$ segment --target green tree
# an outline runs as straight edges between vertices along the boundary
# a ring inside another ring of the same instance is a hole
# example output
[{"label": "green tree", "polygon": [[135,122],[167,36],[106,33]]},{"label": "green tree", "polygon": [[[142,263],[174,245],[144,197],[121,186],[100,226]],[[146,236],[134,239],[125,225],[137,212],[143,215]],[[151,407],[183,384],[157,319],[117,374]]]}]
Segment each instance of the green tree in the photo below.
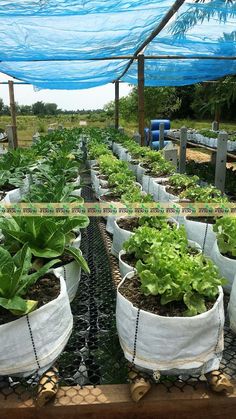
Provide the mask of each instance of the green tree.
[{"label": "green tree", "polygon": [[42,116],[46,114],[45,109],[45,104],[41,101],[39,101],[35,103],[32,106],[32,111],[34,115],[38,115]]}]

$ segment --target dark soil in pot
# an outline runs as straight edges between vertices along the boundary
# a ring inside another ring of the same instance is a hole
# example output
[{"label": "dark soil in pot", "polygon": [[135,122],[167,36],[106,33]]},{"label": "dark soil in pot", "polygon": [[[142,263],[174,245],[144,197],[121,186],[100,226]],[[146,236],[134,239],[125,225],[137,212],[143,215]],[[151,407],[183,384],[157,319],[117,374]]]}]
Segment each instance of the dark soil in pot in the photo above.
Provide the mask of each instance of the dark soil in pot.
[{"label": "dark soil in pot", "polygon": [[130,266],[135,267],[135,266],[137,262],[137,260],[132,252],[132,254],[128,254],[126,253],[121,255],[121,259],[122,261]]},{"label": "dark soil in pot", "polygon": [[110,194],[106,194],[108,195],[103,195],[100,197],[101,201],[106,202],[120,202],[121,198],[121,197],[116,195]]},{"label": "dark soil in pot", "polygon": [[102,180],[108,180],[108,176],[104,175],[99,175],[98,178]]},{"label": "dark soil in pot", "polygon": [[134,230],[140,226],[139,223],[139,218],[137,217],[126,217],[128,218],[121,219],[117,221],[118,226],[122,229],[133,232]]},{"label": "dark soil in pot", "polygon": [[[134,232],[135,229],[142,226],[139,223],[139,217],[126,217],[128,218],[123,218],[117,221],[118,226],[123,229],[129,231]],[[168,220],[167,222],[171,227],[176,224],[170,220]]]},{"label": "dark soil in pot", "polygon": [[233,256],[231,252],[224,253],[220,252],[222,256],[226,257],[233,260],[236,260],[236,256]]},{"label": "dark soil in pot", "polygon": [[[59,296],[60,292],[60,282],[58,278],[51,273],[47,273],[41,278],[33,285],[29,289],[27,293],[24,297],[24,299],[38,301],[37,309],[44,305],[55,299]],[[19,319],[20,316],[16,316],[11,313],[7,310],[1,307],[0,308],[0,325]]]},{"label": "dark soil in pot", "polygon": [[[151,296],[153,295],[146,296],[141,293],[140,288],[140,283],[137,276],[135,276],[130,279],[128,279],[120,286],[119,291],[120,293],[136,307],[148,312],[158,315],[168,317],[184,317],[184,314],[187,308],[183,302],[175,302],[169,303],[165,305],[161,305],[159,296]],[[214,306],[214,302],[207,301],[206,304],[207,310],[209,310]]]},{"label": "dark soil in pot", "polygon": [[181,192],[185,190],[185,189],[183,186],[182,188],[180,187],[176,189],[176,188],[169,186],[167,186],[166,191],[168,193],[176,196],[177,198],[178,196]]}]

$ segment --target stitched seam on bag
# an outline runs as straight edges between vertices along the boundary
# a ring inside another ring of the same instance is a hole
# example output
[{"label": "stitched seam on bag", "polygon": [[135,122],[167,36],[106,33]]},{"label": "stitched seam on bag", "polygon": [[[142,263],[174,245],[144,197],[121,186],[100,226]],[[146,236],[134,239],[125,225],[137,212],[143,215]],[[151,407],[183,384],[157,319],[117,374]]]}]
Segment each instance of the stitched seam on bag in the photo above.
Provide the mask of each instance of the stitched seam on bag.
[{"label": "stitched seam on bag", "polygon": [[38,368],[39,370],[40,368],[40,366],[38,358],[35,344],[32,331],[30,323],[28,314],[27,313],[26,318],[28,327],[30,335],[31,340],[34,353],[35,358]]}]

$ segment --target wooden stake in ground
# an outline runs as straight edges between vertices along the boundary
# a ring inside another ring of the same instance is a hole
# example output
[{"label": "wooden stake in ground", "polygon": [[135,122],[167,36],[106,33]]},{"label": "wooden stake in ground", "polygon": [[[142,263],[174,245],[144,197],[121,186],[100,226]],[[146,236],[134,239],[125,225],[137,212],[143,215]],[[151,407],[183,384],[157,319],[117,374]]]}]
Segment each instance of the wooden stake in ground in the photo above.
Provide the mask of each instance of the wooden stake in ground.
[{"label": "wooden stake in ground", "polygon": [[17,148],[18,146],[17,130],[16,111],[15,101],[14,94],[14,85],[13,81],[8,81],[9,91],[10,104],[10,108],[12,123],[13,136],[14,148]]}]

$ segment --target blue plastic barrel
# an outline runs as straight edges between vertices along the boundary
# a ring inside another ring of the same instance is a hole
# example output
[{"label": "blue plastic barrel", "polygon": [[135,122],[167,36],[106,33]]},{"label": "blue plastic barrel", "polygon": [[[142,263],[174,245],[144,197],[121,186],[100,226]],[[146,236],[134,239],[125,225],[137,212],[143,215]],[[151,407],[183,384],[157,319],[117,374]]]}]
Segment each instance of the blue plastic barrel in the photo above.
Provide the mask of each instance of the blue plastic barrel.
[{"label": "blue plastic barrel", "polygon": [[[151,131],[151,142],[155,141],[159,141],[159,139],[160,131],[158,130],[154,130],[156,131]],[[168,131],[164,131],[164,136],[166,136]]]},{"label": "blue plastic barrel", "polygon": [[169,130],[170,128],[170,120],[162,119],[158,119],[154,120],[151,120],[150,123],[150,127],[151,131],[154,131],[159,130],[160,124],[160,123],[164,123],[164,128],[165,130]]},{"label": "blue plastic barrel", "polygon": [[[151,146],[151,149],[155,150],[159,150],[160,144],[160,142],[159,141],[156,141],[152,142],[150,146]],[[171,142],[169,141],[164,141],[164,147]]]}]

